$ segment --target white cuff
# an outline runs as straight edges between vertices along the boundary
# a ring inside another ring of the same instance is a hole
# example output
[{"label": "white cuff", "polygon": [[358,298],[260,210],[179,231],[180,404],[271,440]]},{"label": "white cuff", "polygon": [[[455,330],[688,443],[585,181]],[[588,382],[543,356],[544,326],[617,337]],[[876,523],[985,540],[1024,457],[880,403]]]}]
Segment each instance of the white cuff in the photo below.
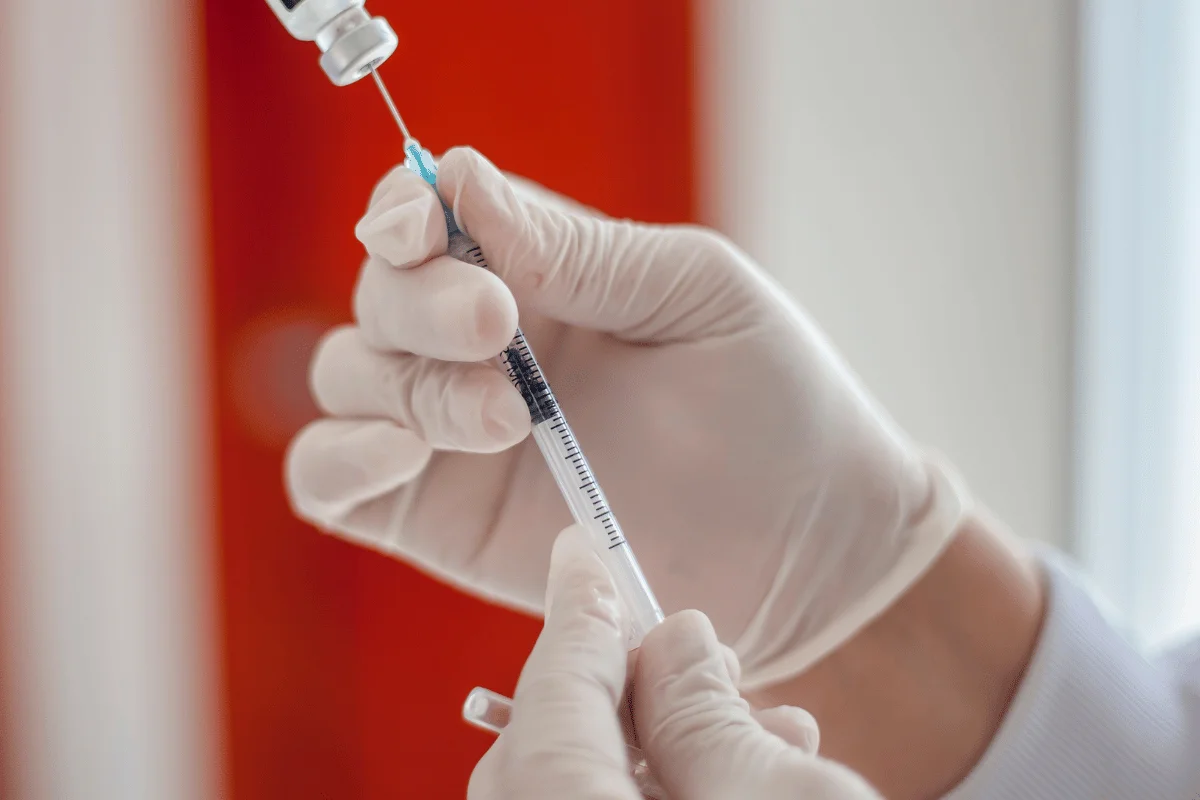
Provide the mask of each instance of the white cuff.
[{"label": "white cuff", "polygon": [[1148,662],[1111,627],[1059,557],[1046,553],[1042,560],[1048,576],[1049,592],[1047,616],[1036,652],[999,731],[982,760],[962,784],[947,796],[951,800],[1070,800],[1074,798],[1103,798],[1107,800],[1196,800],[1200,795],[1200,696],[1166,666]]}]

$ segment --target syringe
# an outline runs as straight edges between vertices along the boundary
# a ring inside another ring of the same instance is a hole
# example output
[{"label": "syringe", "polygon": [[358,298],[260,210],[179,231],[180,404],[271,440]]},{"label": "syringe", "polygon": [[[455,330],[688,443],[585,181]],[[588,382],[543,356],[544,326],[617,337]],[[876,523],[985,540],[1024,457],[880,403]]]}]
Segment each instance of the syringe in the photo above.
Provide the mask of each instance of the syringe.
[{"label": "syringe", "polygon": [[[532,435],[577,523],[589,531],[595,549],[610,571],[630,622],[629,649],[638,647],[646,633],[663,619],[662,612],[578,442],[554,396],[522,331],[518,329],[509,345],[499,357],[501,365],[526,402],[532,420]],[[436,189],[437,166],[431,155],[409,132],[380,76],[372,69],[373,78],[404,137],[405,165]],[[461,230],[451,209],[443,203],[449,239],[449,256],[486,269],[488,264],[480,246]]]},{"label": "syringe", "polygon": [[[531,432],[575,520],[590,532],[594,548],[609,568],[630,622],[628,649],[638,648],[645,634],[663,619],[662,612],[562,412],[520,328],[499,358],[511,381],[525,399],[533,423]],[[286,28],[297,39],[315,42],[322,53],[320,64],[334,85],[345,86],[371,74],[404,137],[405,165],[436,189],[437,167],[430,153],[412,137],[376,69],[393,54],[398,43],[387,20],[367,14],[364,0],[265,0]],[[468,697],[463,709],[464,720],[477,727],[497,734],[507,725],[513,701],[478,687]],[[460,229],[451,210],[442,202],[449,236],[449,255],[464,262],[488,268],[481,248]],[[632,777],[646,797],[666,799],[650,773],[640,752],[632,745],[628,749]]]},{"label": "syringe", "polygon": [[[532,434],[576,522],[590,531],[593,546],[607,566],[630,621],[628,650],[637,648],[648,631],[663,620],[663,614],[620,527],[522,331],[518,328],[512,341],[498,358],[513,384],[521,393],[531,414]],[[510,699],[478,686],[468,696],[462,710],[464,720],[477,728],[498,734],[508,725],[513,705]],[[381,77],[372,69],[372,75],[404,138],[405,165],[436,189],[437,166],[432,157],[409,132]],[[481,247],[460,228],[451,209],[442,202],[449,238],[448,255],[466,263],[489,268]],[[638,747],[626,746],[632,778],[644,797],[667,800],[667,795],[658,784]]]},{"label": "syringe", "polygon": [[[520,328],[499,360],[528,406],[532,423],[532,434],[575,520],[590,532],[595,549],[607,565],[630,620],[629,648],[637,648],[645,634],[662,620],[662,612],[615,517]],[[437,167],[430,153],[410,134],[376,68],[396,51],[397,37],[386,20],[367,13],[364,0],[266,0],[281,22],[296,39],[315,42],[322,52],[320,64],[332,82],[342,87],[371,74],[404,137],[405,164],[436,189]],[[443,204],[449,238],[449,255],[464,262],[488,268],[482,249],[460,229],[451,210]]]}]

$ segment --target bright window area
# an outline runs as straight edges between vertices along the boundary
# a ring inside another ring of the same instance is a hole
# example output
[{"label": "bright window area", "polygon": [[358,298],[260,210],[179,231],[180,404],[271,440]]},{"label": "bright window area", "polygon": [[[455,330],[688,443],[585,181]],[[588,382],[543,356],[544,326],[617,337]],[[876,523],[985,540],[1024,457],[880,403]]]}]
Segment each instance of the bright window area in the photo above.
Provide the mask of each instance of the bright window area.
[{"label": "bright window area", "polygon": [[1161,644],[1200,624],[1200,54],[1200,7],[1186,2],[1085,3],[1081,24],[1081,167],[1076,410],[1076,551],[1138,638]]}]

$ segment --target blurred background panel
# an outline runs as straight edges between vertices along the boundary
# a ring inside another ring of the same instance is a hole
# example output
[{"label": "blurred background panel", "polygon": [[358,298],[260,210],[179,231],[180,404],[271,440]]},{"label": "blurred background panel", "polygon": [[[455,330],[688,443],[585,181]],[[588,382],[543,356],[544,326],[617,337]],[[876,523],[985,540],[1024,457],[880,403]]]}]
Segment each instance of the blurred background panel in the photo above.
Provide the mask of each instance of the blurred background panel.
[{"label": "blurred background panel", "polygon": [[[307,401],[305,366],[316,337],[335,322],[349,321],[350,294],[364,252],[352,233],[375,182],[401,160],[401,137],[371,81],[335,89],[317,66],[318,49],[290,38],[261,0],[208,0],[205,23],[210,197],[218,517],[229,784],[235,798],[308,798],[461,797],[471,769],[491,740],[463,726],[459,708],[475,684],[510,692],[538,629],[537,622],[478,603],[396,561],[317,532],[293,518],[281,490],[281,459],[290,436],[315,413]],[[684,0],[516,6],[481,0],[456,1],[444,14],[392,0],[371,0],[370,10],[391,20],[402,41],[398,53],[381,69],[412,132],[436,153],[456,144],[472,144],[500,165],[613,214],[660,221],[688,221],[695,215],[690,9]]]},{"label": "blurred background panel", "polygon": [[[490,739],[459,722],[460,702],[474,684],[511,691],[538,622],[477,603],[395,561],[319,533],[292,518],[281,487],[281,461],[288,438],[315,413],[305,387],[307,357],[323,330],[346,320],[361,253],[352,231],[375,182],[400,159],[400,137],[370,81],[337,90],[320,73],[314,47],[291,40],[261,0],[208,0],[192,9],[148,0],[45,0],[7,6],[0,32],[0,746],[2,798],[457,798]],[[501,165],[614,215],[664,222],[700,220],[726,231],[812,313],[876,395],[915,436],[952,456],[980,498],[1020,535],[1077,556],[1135,638],[1158,643],[1200,625],[1200,41],[1200,11],[1186,0],[994,1],[673,0],[506,4],[467,0],[417,7],[395,0],[368,0],[399,32],[400,50],[382,70],[411,129],[434,152],[469,143]]]},{"label": "blurred background panel", "polygon": [[4,610],[6,717],[0,723],[16,798],[171,798],[205,800],[220,795],[218,733],[222,704],[215,677],[220,646],[214,618],[213,550],[207,315],[202,241],[206,209],[200,190],[198,17],[184,4],[137,0],[100,3],[58,1],[5,5],[0,34],[0,264],[0,477],[3,481],[0,606]]},{"label": "blurred background panel", "polygon": [[1022,535],[1066,545],[1070,520],[1070,414],[1075,222],[1077,9],[1075,3],[1032,0],[957,3],[938,0],[836,3],[709,0],[704,39],[709,57],[703,64],[709,93],[706,213],[773,273],[821,324],[879,399],[914,436],[946,452],[986,503]]}]

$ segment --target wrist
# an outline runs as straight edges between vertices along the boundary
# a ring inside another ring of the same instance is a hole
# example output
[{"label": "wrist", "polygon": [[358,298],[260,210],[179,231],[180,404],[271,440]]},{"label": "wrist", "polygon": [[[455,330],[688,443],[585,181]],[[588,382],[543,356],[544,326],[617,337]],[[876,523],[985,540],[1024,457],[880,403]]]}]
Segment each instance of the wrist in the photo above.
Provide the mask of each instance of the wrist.
[{"label": "wrist", "polygon": [[887,796],[894,799],[936,797],[954,788],[980,759],[998,729],[1036,644],[1045,605],[1040,569],[990,523],[970,517],[928,572],[884,614],[800,676],[756,693],[750,699],[765,706],[798,705],[812,712],[821,726],[822,753],[859,771]]}]

